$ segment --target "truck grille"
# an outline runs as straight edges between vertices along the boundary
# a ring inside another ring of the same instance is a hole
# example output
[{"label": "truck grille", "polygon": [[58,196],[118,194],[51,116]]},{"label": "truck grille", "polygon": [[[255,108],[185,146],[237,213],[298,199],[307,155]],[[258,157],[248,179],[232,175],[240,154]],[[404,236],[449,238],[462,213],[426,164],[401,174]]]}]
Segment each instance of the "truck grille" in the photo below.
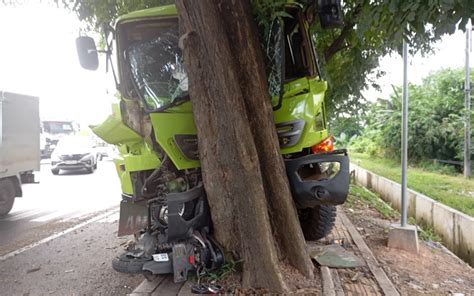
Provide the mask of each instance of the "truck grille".
[{"label": "truck grille", "polygon": [[284,148],[293,146],[297,144],[302,134],[305,124],[305,120],[295,120],[276,124],[277,133],[279,140],[280,148]]}]

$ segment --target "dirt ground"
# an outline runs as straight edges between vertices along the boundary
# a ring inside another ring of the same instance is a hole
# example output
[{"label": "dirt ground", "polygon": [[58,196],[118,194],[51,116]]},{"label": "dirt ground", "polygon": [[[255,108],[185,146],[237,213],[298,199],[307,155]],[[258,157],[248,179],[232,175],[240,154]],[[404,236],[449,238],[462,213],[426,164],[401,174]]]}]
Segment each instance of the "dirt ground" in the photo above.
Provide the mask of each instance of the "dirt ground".
[{"label": "dirt ground", "polygon": [[437,243],[429,242],[420,240],[420,251],[417,255],[401,250],[386,248],[389,225],[394,222],[386,219],[375,209],[370,207],[363,201],[356,198],[349,209],[346,204],[344,209],[350,219],[362,236],[391,280],[402,295],[417,295],[421,294],[438,295],[450,295],[461,292],[465,295],[474,295],[474,270],[465,263],[448,252]]}]

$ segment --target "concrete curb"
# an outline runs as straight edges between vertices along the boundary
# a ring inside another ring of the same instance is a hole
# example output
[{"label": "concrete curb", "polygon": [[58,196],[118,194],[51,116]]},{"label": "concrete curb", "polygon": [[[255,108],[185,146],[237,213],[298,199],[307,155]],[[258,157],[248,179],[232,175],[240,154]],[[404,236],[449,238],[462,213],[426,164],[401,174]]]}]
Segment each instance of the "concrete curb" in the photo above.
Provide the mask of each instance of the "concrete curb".
[{"label": "concrete curb", "polygon": [[[408,189],[408,215],[416,219],[417,223],[433,228],[436,233],[441,237],[445,246],[454,253],[474,267],[474,218],[467,215],[440,203],[418,192]],[[351,163],[351,168],[357,183],[378,193],[384,201],[391,204],[396,209],[400,211],[401,185]]]}]

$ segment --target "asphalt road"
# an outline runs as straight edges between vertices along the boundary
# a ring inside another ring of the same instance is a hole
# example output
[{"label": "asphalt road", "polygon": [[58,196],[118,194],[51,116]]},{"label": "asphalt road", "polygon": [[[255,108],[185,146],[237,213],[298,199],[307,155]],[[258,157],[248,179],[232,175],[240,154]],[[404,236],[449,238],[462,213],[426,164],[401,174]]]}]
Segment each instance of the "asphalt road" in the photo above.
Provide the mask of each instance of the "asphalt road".
[{"label": "asphalt road", "polygon": [[23,184],[24,197],[16,199],[12,210],[8,216],[0,219],[0,254],[4,253],[6,249],[10,249],[9,245],[17,246],[22,241],[28,240],[29,235],[40,236],[39,232],[46,228],[54,228],[53,233],[62,224],[66,226],[92,214],[118,205],[121,199],[119,181],[112,161],[103,161],[98,164],[98,169],[92,174],[80,171],[62,171],[60,175],[55,176],[51,173],[49,164],[45,163],[41,164],[41,171],[35,175],[40,184]]},{"label": "asphalt road", "polygon": [[[120,201],[120,187],[113,163],[109,161],[101,161],[97,170],[93,174],[81,173],[62,173],[58,177],[51,174],[49,164],[43,164],[37,177],[41,184],[28,184],[23,187],[25,197],[16,199],[13,210],[7,217],[0,219],[0,295],[127,295],[142,281],[144,277],[119,274],[111,269],[111,259],[121,252],[128,238],[117,238],[118,205]],[[14,252],[18,255],[11,256]]]}]

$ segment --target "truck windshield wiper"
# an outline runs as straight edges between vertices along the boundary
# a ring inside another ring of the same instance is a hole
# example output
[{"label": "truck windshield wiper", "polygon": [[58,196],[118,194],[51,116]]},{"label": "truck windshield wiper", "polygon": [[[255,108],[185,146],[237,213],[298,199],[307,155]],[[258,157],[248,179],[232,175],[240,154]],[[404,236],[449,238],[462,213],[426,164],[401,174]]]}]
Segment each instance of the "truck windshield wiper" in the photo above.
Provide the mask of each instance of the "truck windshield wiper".
[{"label": "truck windshield wiper", "polygon": [[175,106],[181,103],[190,99],[189,93],[187,92],[179,96],[175,97],[171,104],[171,105]]},{"label": "truck windshield wiper", "polygon": [[165,106],[164,106],[162,110],[171,108],[179,105],[191,99],[190,98],[188,91],[179,96],[175,97],[171,103]]},{"label": "truck windshield wiper", "polygon": [[161,112],[171,108],[179,105],[189,100],[190,99],[189,92],[188,94],[187,92],[183,94],[174,98],[174,99],[171,103],[161,107],[154,110],[148,110],[149,113],[156,112]]}]

